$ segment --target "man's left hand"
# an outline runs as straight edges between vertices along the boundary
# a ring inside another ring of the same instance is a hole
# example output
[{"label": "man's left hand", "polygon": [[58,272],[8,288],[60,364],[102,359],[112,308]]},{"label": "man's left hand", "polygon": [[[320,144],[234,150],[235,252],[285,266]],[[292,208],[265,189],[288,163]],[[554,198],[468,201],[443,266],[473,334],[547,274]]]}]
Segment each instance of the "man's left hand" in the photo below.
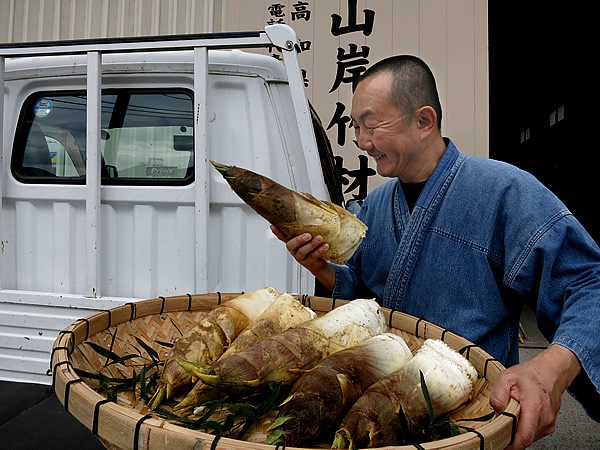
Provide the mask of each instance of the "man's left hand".
[{"label": "man's left hand", "polygon": [[520,402],[520,414],[514,442],[507,448],[513,450],[527,448],[535,441],[554,432],[556,417],[560,408],[563,394],[580,371],[581,367],[579,360],[569,349],[557,344],[553,344],[532,359],[507,369],[498,375],[490,398],[490,403],[493,409],[499,413],[505,410],[511,397]]}]

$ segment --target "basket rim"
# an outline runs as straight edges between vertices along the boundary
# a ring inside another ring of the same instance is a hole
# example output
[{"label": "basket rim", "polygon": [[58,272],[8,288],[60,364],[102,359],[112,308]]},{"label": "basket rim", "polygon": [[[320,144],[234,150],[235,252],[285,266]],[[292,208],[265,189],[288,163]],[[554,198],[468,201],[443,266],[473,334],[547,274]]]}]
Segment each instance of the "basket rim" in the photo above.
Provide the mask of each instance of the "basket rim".
[{"label": "basket rim", "polygon": [[[54,343],[50,359],[50,369],[52,373],[52,389],[65,408],[69,412],[103,442],[108,438],[99,427],[100,418],[108,413],[117,414],[127,419],[119,421],[125,434],[132,434],[130,448],[137,448],[142,434],[147,435],[151,441],[150,428],[160,429],[179,435],[195,446],[199,443],[211,443],[211,449],[220,444],[233,448],[273,449],[271,445],[236,440],[182,427],[149,414],[143,415],[129,407],[112,402],[97,392],[75,373],[71,360],[71,355],[79,345],[95,334],[100,333],[120,324],[154,314],[207,311],[242,294],[214,292],[203,294],[190,294],[141,300],[98,312],[77,320],[59,333]],[[439,339],[465,356],[474,366],[480,377],[493,384],[498,374],[505,369],[501,363],[478,346],[450,331],[423,319],[395,310],[381,307],[389,327],[404,331],[422,339]],[[477,429],[449,438],[419,444],[416,448],[488,448],[509,446],[514,440],[520,409],[520,403],[511,398],[505,410]],[[351,301],[303,294],[293,294],[297,299],[317,312],[326,312]],[[84,410],[93,412],[92,420],[79,410],[69,411],[69,400],[74,396],[82,400]],[[407,445],[399,448],[415,448],[415,445]]]}]

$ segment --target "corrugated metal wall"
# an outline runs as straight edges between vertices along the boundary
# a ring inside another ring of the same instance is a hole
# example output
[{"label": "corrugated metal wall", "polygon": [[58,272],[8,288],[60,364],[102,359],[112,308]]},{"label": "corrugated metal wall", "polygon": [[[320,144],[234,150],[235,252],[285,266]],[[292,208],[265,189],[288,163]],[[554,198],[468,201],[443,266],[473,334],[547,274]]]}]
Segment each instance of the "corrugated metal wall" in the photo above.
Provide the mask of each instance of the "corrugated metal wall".
[{"label": "corrugated metal wall", "polygon": [[[322,119],[334,148],[346,188],[346,198],[361,197],[383,181],[374,171],[374,164],[355,148],[353,129],[348,127],[352,92],[350,78],[351,74],[388,55],[406,53],[421,56],[430,64],[437,78],[444,114],[443,133],[452,138],[463,152],[488,157],[489,126],[488,99],[487,1],[477,0],[298,0],[274,2],[270,0],[0,0],[0,42],[13,42],[108,37],[176,34],[263,29],[266,24],[284,22],[294,27],[301,43],[300,62],[305,73],[307,95]],[[341,19],[340,33],[334,35],[332,19],[335,14]],[[368,34],[364,26],[370,17],[372,29]],[[344,80],[340,83],[340,67],[345,65]]]},{"label": "corrugated metal wall", "polygon": [[42,41],[87,38],[177,34],[217,31],[220,27],[220,20],[215,31],[213,17],[221,17],[221,3],[210,0],[1,0],[0,29],[0,42]]}]

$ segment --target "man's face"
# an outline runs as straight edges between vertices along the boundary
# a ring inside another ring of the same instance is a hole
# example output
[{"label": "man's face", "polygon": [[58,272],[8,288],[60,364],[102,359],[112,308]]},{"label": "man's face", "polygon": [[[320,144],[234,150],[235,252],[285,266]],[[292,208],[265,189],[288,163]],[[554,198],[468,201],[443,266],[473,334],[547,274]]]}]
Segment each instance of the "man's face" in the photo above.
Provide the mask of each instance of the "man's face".
[{"label": "man's face", "polygon": [[407,182],[413,181],[411,175],[416,168],[419,146],[412,119],[403,115],[401,110],[389,102],[392,79],[391,74],[384,72],[370,77],[359,83],[353,96],[351,113],[357,141],[360,149],[366,151],[376,162],[378,174],[385,177],[397,177]]}]

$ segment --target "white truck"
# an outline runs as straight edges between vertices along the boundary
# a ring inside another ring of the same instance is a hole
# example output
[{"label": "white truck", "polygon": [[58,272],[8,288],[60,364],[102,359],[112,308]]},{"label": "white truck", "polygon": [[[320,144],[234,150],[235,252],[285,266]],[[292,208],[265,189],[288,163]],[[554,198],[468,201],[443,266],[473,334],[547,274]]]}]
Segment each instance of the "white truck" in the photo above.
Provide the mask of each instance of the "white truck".
[{"label": "white truck", "polygon": [[[0,45],[0,86],[4,93],[0,105],[0,276],[0,380],[50,384],[49,357],[57,333],[81,317],[135,300],[207,292],[239,292],[271,286],[282,292],[313,293],[314,278],[288,255],[284,245],[271,234],[267,222],[240,201],[208,160],[241,166],[265,175],[290,188],[342,204],[341,187],[326,134],[306,98],[296,52],[297,36],[288,25],[272,25],[258,32]],[[271,57],[239,49],[270,46],[282,49],[284,64]]]}]

